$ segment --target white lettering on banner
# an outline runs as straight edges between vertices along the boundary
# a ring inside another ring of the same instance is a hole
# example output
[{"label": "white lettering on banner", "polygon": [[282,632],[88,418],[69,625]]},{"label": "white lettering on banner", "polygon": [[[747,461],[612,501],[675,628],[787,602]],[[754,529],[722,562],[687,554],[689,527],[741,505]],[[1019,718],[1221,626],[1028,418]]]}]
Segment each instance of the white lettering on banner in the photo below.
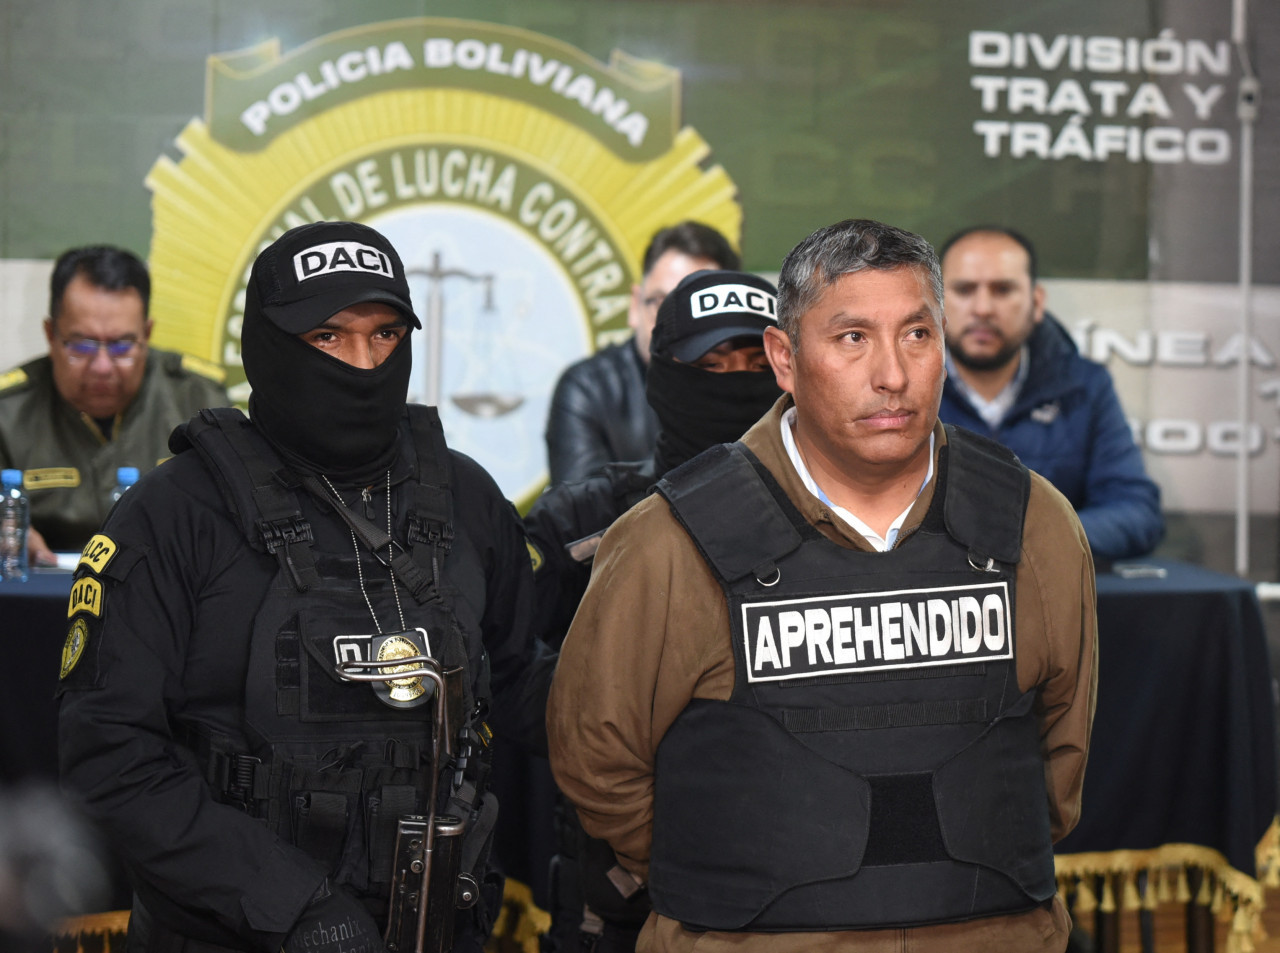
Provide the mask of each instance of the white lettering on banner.
[{"label": "white lettering on banner", "polygon": [[749,311],[759,314],[776,322],[776,298],[771,294],[753,286],[737,283],[717,285],[700,290],[694,295],[690,307],[692,317],[696,319],[723,313]]},{"label": "white lettering on banner", "polygon": [[283,116],[294,112],[302,103],[312,101],[344,85],[356,84],[368,78],[400,70],[413,69],[415,65],[405,45],[399,41],[392,41],[384,47],[372,46],[362,50],[349,50],[336,57],[323,61],[312,74],[300,73],[293,79],[279,84],[270,91],[264,100],[255,101],[240,114],[241,123],[255,136],[265,135],[271,116]]},{"label": "white lettering on banner", "polygon": [[1100,363],[1107,363],[1113,355],[1131,366],[1146,366],[1229,367],[1238,365],[1246,356],[1251,366],[1268,369],[1278,366],[1276,356],[1260,338],[1251,335],[1247,343],[1239,332],[1228,334],[1220,346],[1215,346],[1208,333],[1201,331],[1163,330],[1139,330],[1130,338],[1117,330],[1098,327],[1095,321],[1080,321],[1075,323],[1070,333],[1082,355]]},{"label": "white lettering on banner", "polygon": [[[1231,72],[1230,46],[1226,41],[1180,40],[1168,29],[1150,39],[1069,35],[1045,37],[1038,34],[975,30],[969,34],[969,66],[982,71],[970,76],[970,86],[978,95],[978,107],[988,116],[972,123],[985,156],[1102,162],[1115,159],[1135,163],[1220,165],[1231,160],[1233,138],[1226,128],[1193,126],[1193,122],[1209,122],[1226,111],[1224,83],[1203,83],[1202,76],[1227,77]],[[990,70],[1072,72],[1080,75],[1062,78],[994,73]],[[1054,124],[1017,118],[1027,114],[1065,118]],[[1196,82],[1173,83],[1171,76],[1196,77]],[[1084,121],[1100,117],[1105,121],[1087,128]],[[991,116],[1004,111],[1010,118]]]},{"label": "white lettering on banner", "polygon": [[1093,127],[1091,137],[1084,129],[1080,116],[1074,116],[1057,131],[1047,123],[992,120],[976,120],[973,125],[974,132],[983,138],[983,154],[992,158],[1006,154],[1014,158],[1032,157],[1055,160],[1070,158],[1102,162],[1121,155],[1129,162],[1143,161],[1164,164],[1189,162],[1193,164],[1220,165],[1231,159],[1231,141],[1229,133],[1222,129],[1198,129],[1184,130],[1174,127],[1151,127],[1100,125]]},{"label": "white lettering on banner", "polygon": [[[485,72],[542,87],[576,103],[590,115],[598,117],[633,146],[642,146],[648,131],[649,118],[611,88],[555,59],[545,59],[537,52],[521,48],[508,52],[502,44],[471,38],[456,41],[440,37],[424,40],[422,66],[427,69],[453,68]],[[345,85],[351,85],[399,70],[411,70],[417,67],[404,43],[397,40],[385,45],[347,51],[322,62],[310,72],[303,72],[275,86],[264,99],[255,101],[240,114],[240,122],[255,136],[265,135],[272,117],[293,114],[303,104],[317,99]]]},{"label": "white lettering on banner", "polygon": [[1223,76],[1230,75],[1230,47],[1227,41],[1178,40],[1171,30],[1164,30],[1158,37],[1145,39],[1100,36],[1058,35],[1049,40],[1037,34],[974,30],[969,35],[969,65],[984,68],[1038,68],[1049,72],[1064,69],[1076,72],[1177,74],[1199,75],[1205,73]]},{"label": "white lettering on banner", "polygon": [[999,582],[980,585],[837,595],[768,602],[753,602],[742,605],[743,633],[749,681],[759,682],[1013,658],[1013,633],[1007,583]]},{"label": "white lettering on banner", "polygon": [[377,249],[361,243],[349,241],[341,241],[320,244],[296,253],[293,260],[296,278],[300,282],[315,277],[336,272],[362,272],[390,277],[394,277],[392,265],[386,255]]},{"label": "white lettering on banner", "polygon": [[545,59],[537,52],[519,48],[508,53],[503,44],[470,38],[457,41],[437,36],[424,41],[423,62],[427,69],[459,68],[470,71],[482,71],[546,87],[565,98],[576,102],[589,113],[600,117],[607,125],[626,138],[632,146],[641,146],[648,131],[648,117],[635,110],[610,87],[598,84],[586,73],[575,74],[573,68],[554,59]]}]

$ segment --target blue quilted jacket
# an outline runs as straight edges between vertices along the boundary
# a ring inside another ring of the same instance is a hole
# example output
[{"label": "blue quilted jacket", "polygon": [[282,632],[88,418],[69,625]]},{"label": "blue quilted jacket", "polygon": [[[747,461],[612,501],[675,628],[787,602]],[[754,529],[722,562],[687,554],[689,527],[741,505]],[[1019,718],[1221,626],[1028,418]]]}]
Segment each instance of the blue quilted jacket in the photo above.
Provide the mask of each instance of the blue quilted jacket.
[{"label": "blue quilted jacket", "polygon": [[1030,371],[1017,400],[998,428],[991,429],[949,378],[945,383],[940,412],[941,419],[990,437],[1012,449],[1026,466],[1047,478],[1074,505],[1096,558],[1105,561],[1135,557],[1151,552],[1164,534],[1159,487],[1146,475],[1140,451],[1133,438],[1106,367],[1082,357],[1066,330],[1048,313],[1029,339]]}]

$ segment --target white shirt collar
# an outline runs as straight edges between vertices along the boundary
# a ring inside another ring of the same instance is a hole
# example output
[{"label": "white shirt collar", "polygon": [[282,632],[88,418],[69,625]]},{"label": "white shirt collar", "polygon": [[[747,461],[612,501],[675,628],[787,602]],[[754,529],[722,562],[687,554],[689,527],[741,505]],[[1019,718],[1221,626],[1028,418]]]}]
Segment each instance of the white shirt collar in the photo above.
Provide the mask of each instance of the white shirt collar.
[{"label": "white shirt collar", "polygon": [[888,551],[895,544],[906,517],[919,495],[932,478],[934,473],[935,434],[930,432],[928,457],[929,463],[928,470],[921,485],[912,501],[892,523],[883,538],[850,511],[833,503],[815,482],[798,450],[793,432],[797,409],[793,406],[785,411],[781,419],[781,435],[788,457],[807,490],[859,533],[878,552]]},{"label": "white shirt collar", "polygon": [[988,426],[993,430],[998,428],[1009,411],[1013,406],[1028,376],[1030,362],[1028,346],[1023,345],[1020,351],[1019,364],[1014,376],[1006,386],[994,397],[988,401],[969,386],[957,372],[949,348],[945,354],[947,374],[957,389],[969,402]]}]

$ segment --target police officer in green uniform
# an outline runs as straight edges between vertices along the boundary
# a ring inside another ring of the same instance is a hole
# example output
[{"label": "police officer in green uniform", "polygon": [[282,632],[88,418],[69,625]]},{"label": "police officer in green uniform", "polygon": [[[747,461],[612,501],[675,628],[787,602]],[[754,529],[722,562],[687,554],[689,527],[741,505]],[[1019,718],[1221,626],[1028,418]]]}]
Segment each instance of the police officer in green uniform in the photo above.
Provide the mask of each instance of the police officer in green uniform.
[{"label": "police officer in green uniform", "polygon": [[204,407],[227,406],[220,367],[191,357],[148,347],[152,324],[149,315],[150,280],[145,264],[129,252],[109,246],[91,246],[67,250],[56,260],[51,279],[49,316],[43,324],[50,353],[0,375],[0,466],[22,469],[32,515],[31,551],[35,563],[52,564],[54,551],[80,550],[109,511],[119,466],[132,466],[145,473],[169,455],[166,442],[173,427]]}]

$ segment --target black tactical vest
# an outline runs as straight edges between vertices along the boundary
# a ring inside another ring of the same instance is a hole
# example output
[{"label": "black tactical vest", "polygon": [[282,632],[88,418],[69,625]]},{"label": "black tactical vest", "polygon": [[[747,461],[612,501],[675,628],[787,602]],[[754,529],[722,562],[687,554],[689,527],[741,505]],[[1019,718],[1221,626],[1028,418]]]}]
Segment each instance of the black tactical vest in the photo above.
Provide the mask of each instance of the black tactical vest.
[{"label": "black tactical vest", "polygon": [[654,909],[693,928],[763,932],[901,927],[948,922],[1029,909],[1054,895],[1054,869],[1034,692],[1020,693],[1017,682],[1014,584],[1030,482],[1027,470],[997,444],[948,427],[931,508],[918,530],[885,554],[849,550],[825,538],[802,517],[761,463],[740,444],[717,448],[667,476],[658,487],[721,582],[730,612],[737,681],[729,702],[694,699],[668,730],[657,752],[650,888]]},{"label": "black tactical vest", "polygon": [[[408,494],[407,554],[398,561],[399,601],[410,634],[397,636],[399,613],[388,570],[366,558],[361,582],[354,547],[318,552],[300,502],[306,491],[259,432],[236,409],[205,410],[174,435],[172,450],[194,447],[210,467],[253,549],[276,556],[278,569],[255,620],[245,687],[245,735],[193,738],[215,797],[259,816],[279,835],[328,866],[331,878],[366,896],[384,896],[390,877],[396,823],[401,815],[431,813],[425,801],[432,770],[442,771],[438,809],[456,813],[477,807],[484,782],[476,777],[487,738],[481,719],[488,704],[488,670],[476,612],[459,590],[483,586],[483,568],[465,552],[444,563],[454,542],[449,457],[435,408],[410,406],[409,417],[416,458],[413,477],[393,491]],[[468,717],[458,740],[464,763],[432,765],[432,684],[421,679],[371,683],[345,682],[335,673],[338,660],[392,658],[427,653],[447,668],[466,667],[464,707]],[[377,635],[368,604],[372,604],[385,634]],[[456,803],[460,787],[468,803]]]}]

